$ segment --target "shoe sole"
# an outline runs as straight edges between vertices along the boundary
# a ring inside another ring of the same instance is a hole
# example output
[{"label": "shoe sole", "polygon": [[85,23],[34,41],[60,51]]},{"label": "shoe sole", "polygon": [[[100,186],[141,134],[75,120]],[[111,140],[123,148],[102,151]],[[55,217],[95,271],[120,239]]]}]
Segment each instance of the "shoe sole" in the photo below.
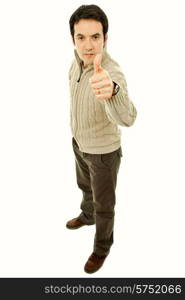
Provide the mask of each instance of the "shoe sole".
[{"label": "shoe sole", "polygon": [[82,225],[75,227],[70,227],[66,225],[66,228],[72,230],[74,230],[82,227],[86,225],[85,223],[84,225]]},{"label": "shoe sole", "polygon": [[84,268],[84,271],[89,274],[95,273],[95,272],[99,271],[102,267],[104,265],[100,266],[98,269],[91,271],[89,271]]},{"label": "shoe sole", "polygon": [[75,227],[70,227],[66,225],[67,230],[68,229],[73,230],[80,228],[84,226],[90,226],[95,224],[96,223],[92,224],[85,224]]}]

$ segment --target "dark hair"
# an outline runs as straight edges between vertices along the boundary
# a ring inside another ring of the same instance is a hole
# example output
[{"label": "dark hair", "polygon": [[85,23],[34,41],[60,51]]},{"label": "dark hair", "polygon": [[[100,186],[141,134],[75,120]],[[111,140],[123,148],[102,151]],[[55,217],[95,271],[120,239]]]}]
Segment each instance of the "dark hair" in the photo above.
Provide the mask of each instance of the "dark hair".
[{"label": "dark hair", "polygon": [[106,15],[102,9],[96,5],[82,5],[72,14],[69,21],[70,29],[71,34],[74,41],[74,24],[79,22],[82,19],[93,19],[100,22],[102,24],[103,30],[104,40],[105,38],[105,36],[108,31],[108,19]]}]

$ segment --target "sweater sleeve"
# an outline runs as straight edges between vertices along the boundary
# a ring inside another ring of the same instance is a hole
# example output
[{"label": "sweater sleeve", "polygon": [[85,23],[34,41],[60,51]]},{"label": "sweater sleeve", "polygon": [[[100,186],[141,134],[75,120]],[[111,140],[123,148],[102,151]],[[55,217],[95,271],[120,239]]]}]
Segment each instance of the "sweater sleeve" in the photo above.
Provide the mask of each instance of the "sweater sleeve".
[{"label": "sweater sleeve", "polygon": [[127,88],[127,84],[124,75],[121,71],[119,67],[120,66],[114,66],[113,71],[108,71],[112,80],[113,81],[120,86],[118,93],[114,96],[113,96],[108,100],[104,100],[105,108],[106,113],[109,119],[112,123],[120,125],[129,127],[129,126],[133,125],[137,115],[137,111],[134,105],[130,99],[128,93]]}]

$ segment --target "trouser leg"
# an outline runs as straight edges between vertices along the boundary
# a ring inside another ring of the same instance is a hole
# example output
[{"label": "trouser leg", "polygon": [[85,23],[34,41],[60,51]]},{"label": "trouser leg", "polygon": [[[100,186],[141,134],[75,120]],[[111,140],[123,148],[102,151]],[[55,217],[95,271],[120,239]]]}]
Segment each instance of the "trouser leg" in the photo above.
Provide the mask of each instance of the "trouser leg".
[{"label": "trouser leg", "polygon": [[117,176],[121,161],[121,149],[117,149],[114,153],[106,155],[98,155],[96,158],[96,163],[91,165],[90,169],[91,185],[93,193],[95,212],[96,231],[94,241],[94,252],[99,255],[106,255],[109,253],[111,245],[113,244],[113,239],[114,217],[115,214],[114,209],[116,200],[115,189],[116,191]]},{"label": "trouser leg", "polygon": [[83,195],[80,207],[82,211],[80,215],[79,216],[84,223],[89,224],[95,224],[94,208],[92,191],[91,186],[89,169],[87,164],[84,160],[83,158],[83,154],[79,149],[73,137],[73,149],[75,156],[76,175],[77,183],[78,186],[81,190]]}]

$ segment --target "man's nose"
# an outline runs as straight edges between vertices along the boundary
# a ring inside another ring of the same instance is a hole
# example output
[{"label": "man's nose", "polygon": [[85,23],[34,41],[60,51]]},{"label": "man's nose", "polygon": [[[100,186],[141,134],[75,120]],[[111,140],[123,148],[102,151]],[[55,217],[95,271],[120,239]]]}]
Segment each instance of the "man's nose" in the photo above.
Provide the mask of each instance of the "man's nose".
[{"label": "man's nose", "polygon": [[91,41],[92,40],[88,39],[87,38],[85,46],[86,50],[90,51],[91,49],[92,51],[93,46]]}]

